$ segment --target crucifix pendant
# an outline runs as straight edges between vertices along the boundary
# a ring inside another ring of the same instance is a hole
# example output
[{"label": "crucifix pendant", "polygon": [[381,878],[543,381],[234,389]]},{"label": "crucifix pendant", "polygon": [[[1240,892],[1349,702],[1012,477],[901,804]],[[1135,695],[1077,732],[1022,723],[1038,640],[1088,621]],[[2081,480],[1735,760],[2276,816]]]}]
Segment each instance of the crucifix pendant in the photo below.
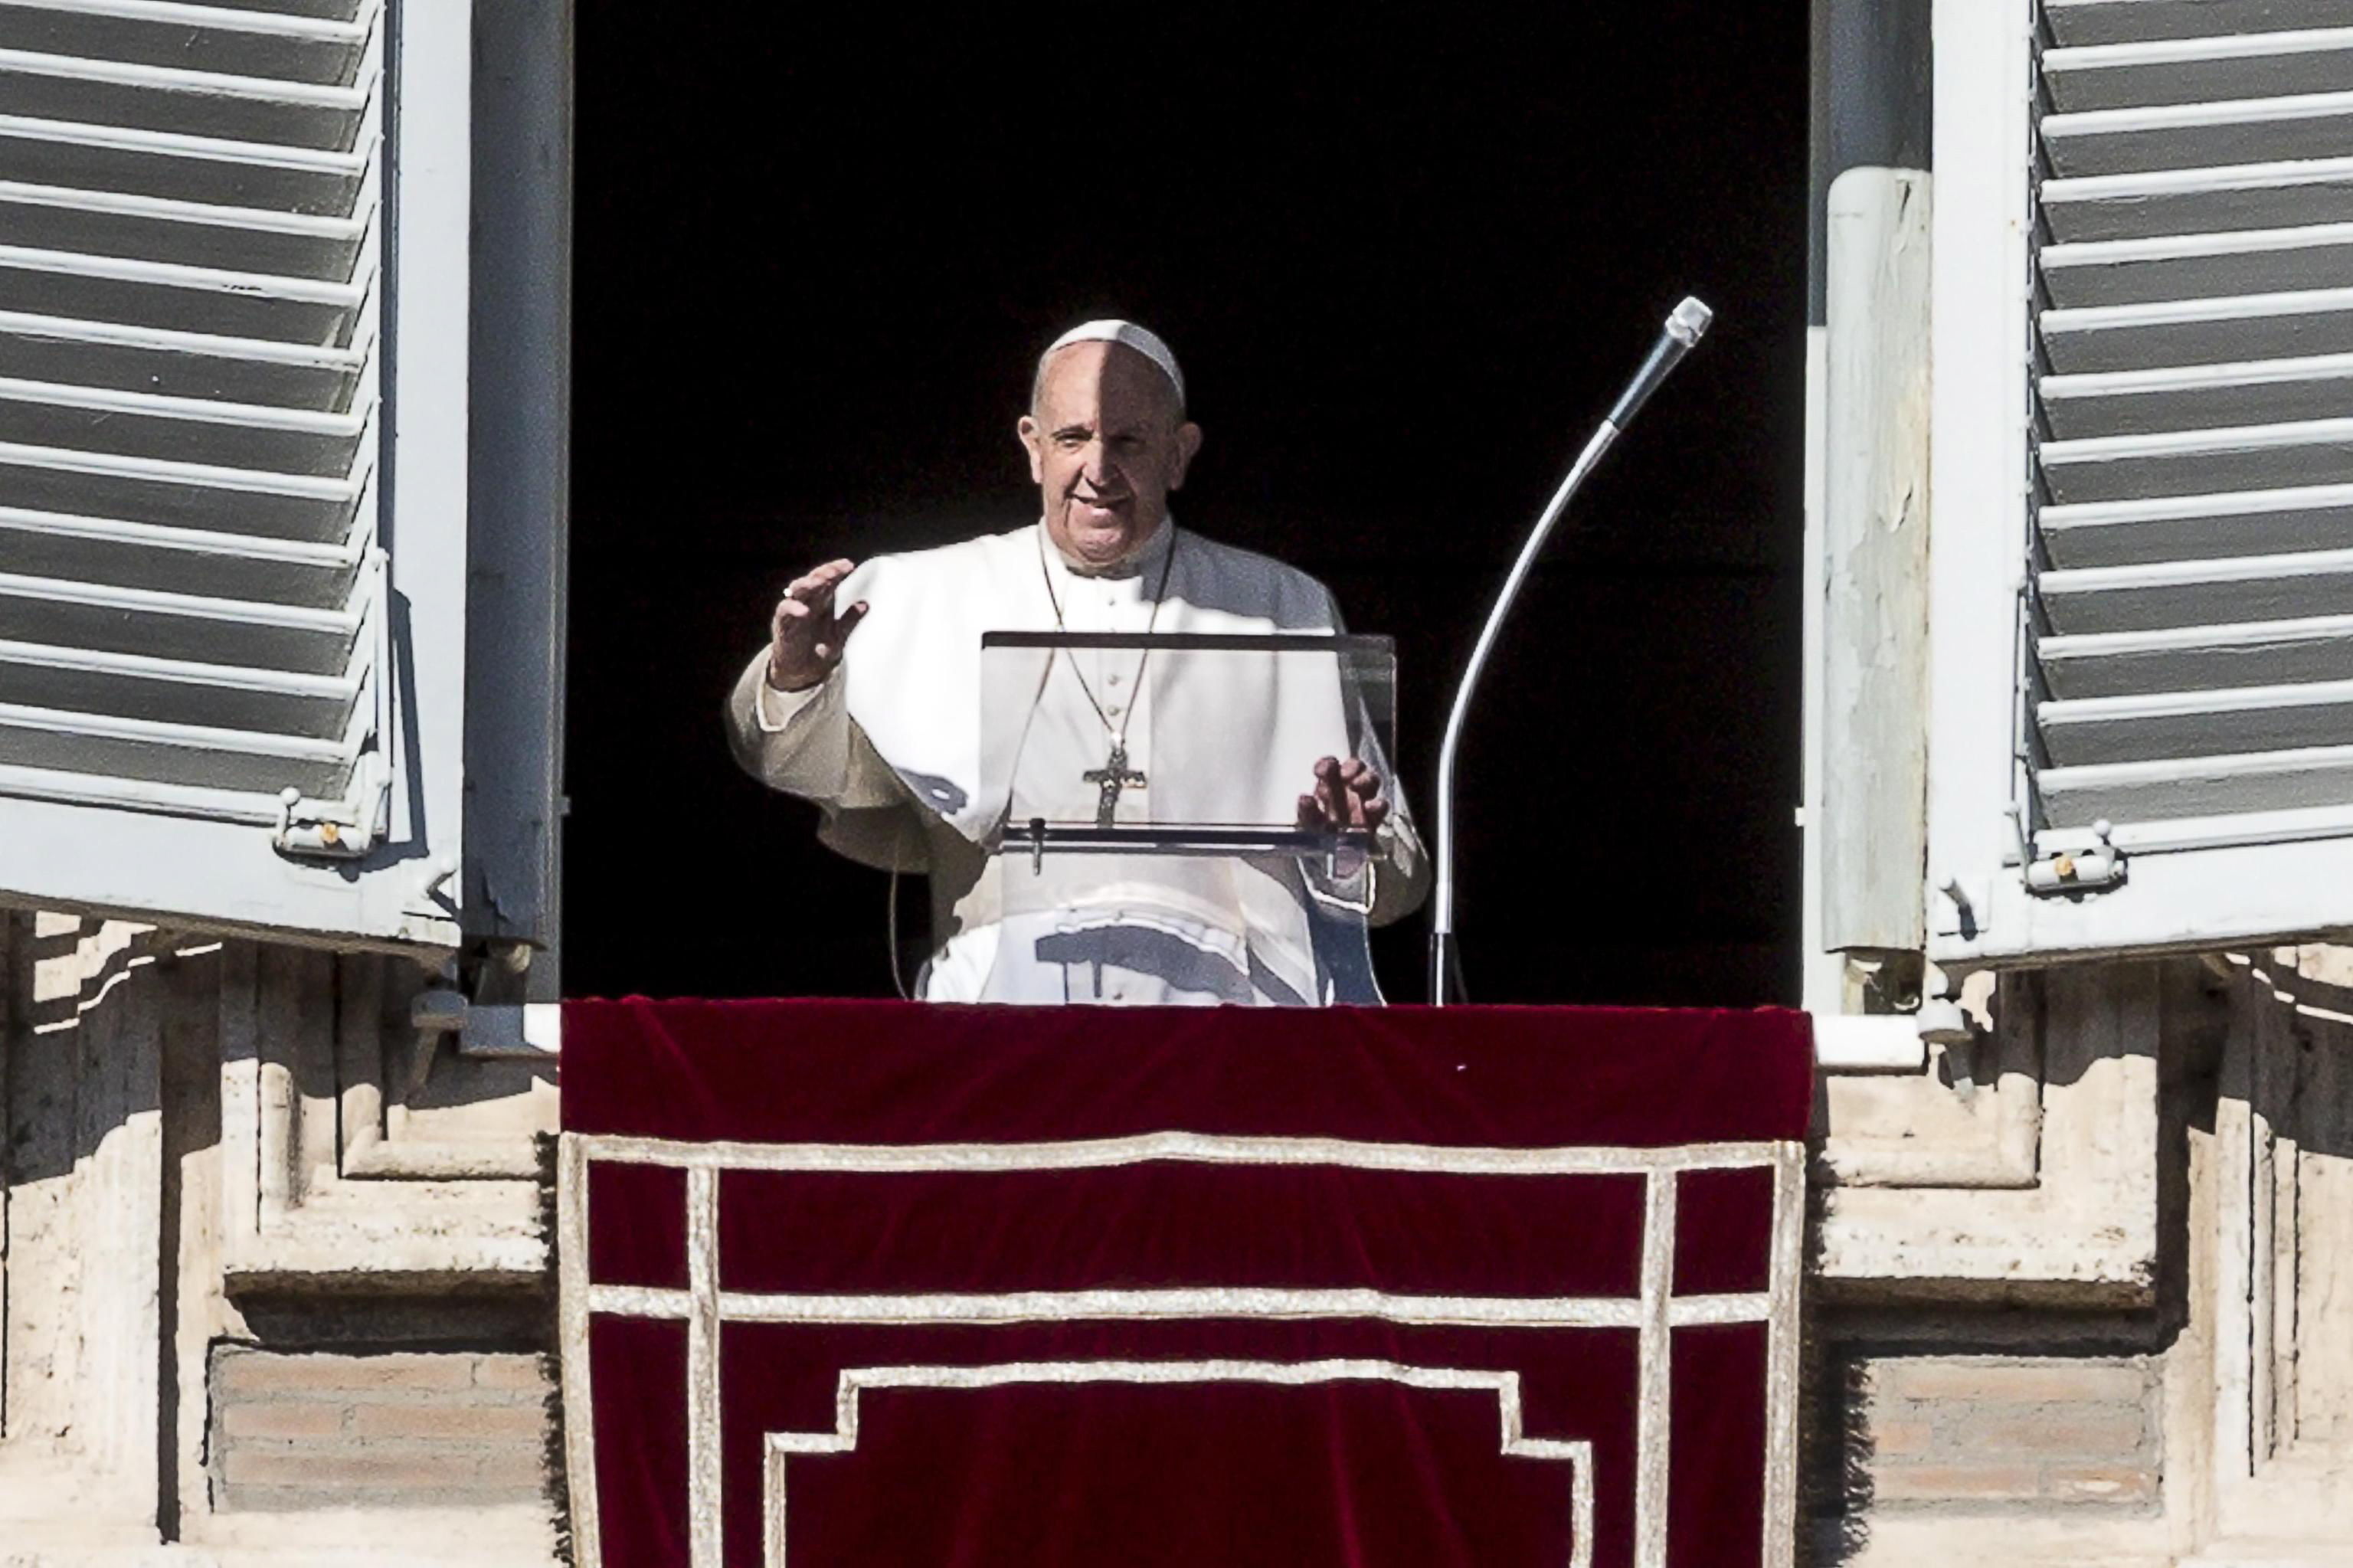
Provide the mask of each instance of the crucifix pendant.
[{"label": "crucifix pendant", "polygon": [[1131,768],[1124,741],[1114,741],[1103,768],[1088,770],[1082,775],[1082,781],[1096,785],[1100,789],[1095,825],[1107,828],[1114,825],[1115,810],[1123,790],[1127,788],[1145,789],[1147,785],[1147,776],[1143,770]]}]

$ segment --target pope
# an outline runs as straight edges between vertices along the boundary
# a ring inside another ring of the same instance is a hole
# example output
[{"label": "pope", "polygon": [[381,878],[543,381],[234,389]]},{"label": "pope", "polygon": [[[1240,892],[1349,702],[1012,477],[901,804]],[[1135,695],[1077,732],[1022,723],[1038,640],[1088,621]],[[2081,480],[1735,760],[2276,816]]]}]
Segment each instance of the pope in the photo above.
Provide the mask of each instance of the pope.
[{"label": "pope", "polygon": [[[1029,408],[1016,427],[1041,501],[1038,523],[937,549],[818,566],[789,582],[772,613],[766,644],[744,670],[727,706],[733,753],[752,775],[821,806],[824,842],[863,863],[931,877],[934,950],[917,988],[930,1001],[1303,1003],[1378,1001],[1368,969],[1318,934],[1332,900],[1319,895],[1312,871],[1271,870],[1261,857],[1204,895],[1199,883],[1155,905],[1148,893],[1084,908],[1009,907],[988,853],[1007,806],[981,780],[979,641],[986,631],[1337,633],[1341,621],[1330,593],[1312,577],[1274,560],[1179,529],[1167,511],[1203,441],[1187,415],[1183,371],[1162,339],[1131,322],[1103,321],[1066,332],[1039,356]],[[1428,889],[1427,858],[1383,761],[1332,746],[1293,785],[1297,827],[1362,830],[1372,845],[1362,912],[1376,925],[1409,914]],[[1071,653],[1069,672],[1083,702],[1088,789],[1100,790],[1100,822],[1122,821],[1151,775],[1130,764],[1130,725],[1154,703],[1174,714],[1168,683],[1207,679],[1211,663],[1104,656],[1086,663]],[[1276,734],[1244,756],[1214,759],[1224,777],[1296,753]],[[1292,724],[1287,707],[1269,725],[1328,740],[1328,726]]]}]

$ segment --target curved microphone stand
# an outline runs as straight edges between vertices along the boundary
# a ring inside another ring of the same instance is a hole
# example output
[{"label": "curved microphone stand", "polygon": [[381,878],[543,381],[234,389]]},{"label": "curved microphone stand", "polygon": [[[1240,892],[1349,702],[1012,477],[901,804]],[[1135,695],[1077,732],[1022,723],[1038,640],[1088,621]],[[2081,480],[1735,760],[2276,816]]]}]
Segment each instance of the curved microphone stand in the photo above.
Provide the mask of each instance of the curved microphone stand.
[{"label": "curved microphone stand", "polygon": [[1457,964],[1453,919],[1454,890],[1454,780],[1457,752],[1468,706],[1501,627],[1537,556],[1573,495],[1655,390],[1710,326],[1714,313],[1695,298],[1686,298],[1669,317],[1660,340],[1608,418],[1603,420],[1542,513],[1512,568],[1479,636],[1457,691],[1441,742],[1437,789],[1437,843],[1429,993],[1431,1006],[1446,1005],[1449,980]]}]

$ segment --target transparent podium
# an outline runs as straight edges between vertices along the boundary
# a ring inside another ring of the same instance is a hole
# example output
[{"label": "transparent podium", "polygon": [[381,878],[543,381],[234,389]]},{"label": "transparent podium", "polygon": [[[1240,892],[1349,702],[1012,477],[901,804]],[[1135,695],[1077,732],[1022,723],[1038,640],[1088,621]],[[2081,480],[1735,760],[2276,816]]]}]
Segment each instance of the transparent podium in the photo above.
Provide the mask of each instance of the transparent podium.
[{"label": "transparent podium", "polygon": [[1289,1005],[1379,1002],[1366,936],[1385,848],[1380,834],[1337,827],[1301,800],[1314,792],[1318,762],[1359,758],[1388,780],[1394,728],[1395,661],[1389,638],[1339,635],[995,633],[983,637],[980,770],[986,800],[1004,803],[986,847],[1001,906],[1000,936],[984,996],[999,1001]]}]

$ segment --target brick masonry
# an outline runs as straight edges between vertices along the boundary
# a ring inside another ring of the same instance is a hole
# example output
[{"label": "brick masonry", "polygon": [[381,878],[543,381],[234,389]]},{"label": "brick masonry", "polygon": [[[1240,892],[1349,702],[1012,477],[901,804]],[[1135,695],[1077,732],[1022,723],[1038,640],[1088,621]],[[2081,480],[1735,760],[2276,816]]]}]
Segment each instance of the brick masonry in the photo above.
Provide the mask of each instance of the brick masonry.
[{"label": "brick masonry", "polygon": [[425,1351],[366,1354],[340,1351],[280,1352],[224,1345],[212,1355],[210,1468],[216,1507],[228,1510],[274,1510],[361,1506],[450,1506],[541,1499],[552,1488],[553,1381],[544,1358],[526,1353]]},{"label": "brick masonry", "polygon": [[1845,1478],[1846,1509],[1991,1511],[2156,1510],[2161,1458],[2157,1377],[2152,1363],[2138,1358],[2029,1358],[1904,1356],[1857,1359],[1849,1365]]}]

